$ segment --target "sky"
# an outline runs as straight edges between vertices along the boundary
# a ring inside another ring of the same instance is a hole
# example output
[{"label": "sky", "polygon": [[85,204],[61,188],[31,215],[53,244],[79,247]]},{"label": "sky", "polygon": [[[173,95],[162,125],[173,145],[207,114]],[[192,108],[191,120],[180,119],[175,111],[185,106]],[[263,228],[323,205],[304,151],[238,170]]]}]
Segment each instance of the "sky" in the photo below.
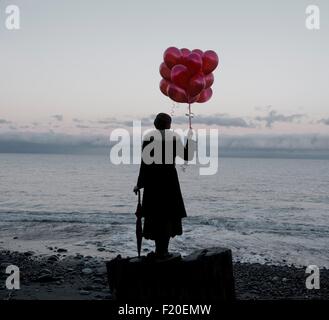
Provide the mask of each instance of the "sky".
[{"label": "sky", "polygon": [[[30,0],[1,0],[0,8],[0,135],[5,136],[36,133],[51,133],[81,135],[108,135],[111,129],[122,126],[129,126],[130,121],[142,119],[150,123],[154,114],[161,112],[172,113],[174,126],[187,126],[186,107],[183,103],[174,109],[171,100],[162,94],[158,87],[160,79],[158,68],[163,59],[163,51],[170,46],[216,50],[220,59],[220,66],[215,72],[214,95],[208,103],[192,105],[192,110],[195,114],[193,121],[195,127],[219,127],[224,134],[233,135],[263,134],[276,135],[329,135],[329,60],[329,4],[327,0],[307,1],[301,0],[277,1],[259,0],[241,1],[195,0],[167,1],[142,0],[138,1]],[[11,31],[5,28],[5,7],[11,4],[19,5],[21,21],[21,30]],[[320,11],[320,30],[309,30],[305,27],[306,7],[311,4],[319,5]]]}]

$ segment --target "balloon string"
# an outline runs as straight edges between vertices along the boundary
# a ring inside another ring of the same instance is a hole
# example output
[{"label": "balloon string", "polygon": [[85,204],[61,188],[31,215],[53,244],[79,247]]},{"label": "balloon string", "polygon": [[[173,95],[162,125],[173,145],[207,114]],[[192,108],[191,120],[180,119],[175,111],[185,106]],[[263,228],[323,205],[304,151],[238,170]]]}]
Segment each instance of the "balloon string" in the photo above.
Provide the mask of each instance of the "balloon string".
[{"label": "balloon string", "polygon": [[[191,111],[191,105],[189,102],[188,109],[188,114],[186,114],[189,118],[189,128],[191,131],[192,127],[192,121],[193,113]],[[185,172],[188,166],[188,162],[189,161],[185,160],[183,165],[181,165],[181,169],[184,173]]]},{"label": "balloon string", "polygon": [[175,113],[175,109],[178,108],[178,104],[174,104],[176,103],[174,101],[172,104],[170,115],[173,117]]},{"label": "balloon string", "polygon": [[188,117],[189,115],[189,129],[192,129],[191,120],[192,116],[191,109],[191,105],[190,102],[188,108],[189,112]]}]

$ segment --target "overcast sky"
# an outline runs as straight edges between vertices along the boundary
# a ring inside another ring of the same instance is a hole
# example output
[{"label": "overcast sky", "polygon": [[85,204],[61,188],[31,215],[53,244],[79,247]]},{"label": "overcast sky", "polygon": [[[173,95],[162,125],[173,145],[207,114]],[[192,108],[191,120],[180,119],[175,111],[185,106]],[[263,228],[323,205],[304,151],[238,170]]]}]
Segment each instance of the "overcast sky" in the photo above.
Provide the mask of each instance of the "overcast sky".
[{"label": "overcast sky", "polygon": [[[229,133],[290,133],[329,133],[329,60],[329,2],[325,0],[310,1],[298,0],[283,1],[253,0],[248,1],[174,0],[159,1],[151,0],[130,1],[38,0],[6,0],[0,3],[0,130],[53,130],[63,132],[93,132],[100,129],[107,130],[106,124],[119,125],[121,120],[127,121],[147,117],[158,112],[171,112],[172,102],[160,93],[158,67],[162,60],[163,51],[169,46],[216,50],[220,58],[220,66],[215,73],[214,96],[208,103],[193,105],[196,125],[218,125]],[[9,31],[4,28],[5,6],[14,2],[21,9],[21,31]],[[308,4],[316,4],[320,7],[321,29],[316,31],[305,29],[305,9]],[[183,123],[185,106],[181,105],[175,110],[176,124]]]}]

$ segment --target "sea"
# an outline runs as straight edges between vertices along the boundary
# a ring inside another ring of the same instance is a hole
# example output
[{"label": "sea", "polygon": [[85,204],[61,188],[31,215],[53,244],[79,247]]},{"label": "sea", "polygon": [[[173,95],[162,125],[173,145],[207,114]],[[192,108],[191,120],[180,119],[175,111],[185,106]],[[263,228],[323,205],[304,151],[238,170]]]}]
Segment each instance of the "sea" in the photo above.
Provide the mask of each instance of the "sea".
[{"label": "sea", "polygon": [[[177,168],[188,217],[183,220],[183,235],[171,239],[170,250],[186,255],[196,250],[213,247],[231,248],[235,261],[285,265],[329,267],[329,161],[304,159],[236,158],[219,158],[219,169],[215,175],[201,176],[196,165],[181,166],[177,164]],[[138,165],[112,165],[108,155],[4,154],[0,154],[0,249],[23,251],[33,251],[40,254],[51,254],[50,247],[64,248],[72,255],[79,253],[110,258],[117,256],[136,256],[135,226],[137,198],[133,191],[139,171]],[[146,254],[154,249],[153,241],[143,240],[142,254]],[[171,201],[164,196],[164,201]]]}]

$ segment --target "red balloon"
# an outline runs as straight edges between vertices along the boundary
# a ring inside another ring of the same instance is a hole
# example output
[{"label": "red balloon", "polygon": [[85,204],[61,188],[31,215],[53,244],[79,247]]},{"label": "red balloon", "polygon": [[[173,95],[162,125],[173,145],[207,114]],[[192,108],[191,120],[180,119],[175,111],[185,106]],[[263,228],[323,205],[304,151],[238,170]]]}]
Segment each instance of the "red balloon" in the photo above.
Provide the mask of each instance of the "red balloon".
[{"label": "red balloon", "polygon": [[207,88],[211,87],[214,82],[214,77],[213,73],[212,73],[205,75],[205,88]]},{"label": "red balloon", "polygon": [[191,104],[195,102],[197,102],[200,97],[200,94],[197,95],[193,97],[188,98],[188,103]]},{"label": "red balloon", "polygon": [[190,79],[189,84],[187,91],[189,97],[194,97],[199,94],[200,94],[203,89],[205,88],[206,82],[204,77],[202,74],[198,74],[196,75]]},{"label": "red balloon", "polygon": [[218,56],[214,51],[210,50],[204,52],[199,49],[190,50],[186,48],[179,49],[175,47],[168,47],[164,53],[164,62],[160,65],[159,72],[163,78],[160,84],[160,89],[162,93],[168,96],[173,100],[177,102],[185,102],[192,103],[196,102],[201,103],[208,101],[212,95],[212,91],[211,87],[214,81],[214,76],[212,72],[215,70],[219,63]]},{"label": "red balloon", "polygon": [[171,83],[168,88],[168,96],[173,100],[176,102],[181,103],[186,103],[188,102],[187,97],[185,90]]},{"label": "red balloon", "polygon": [[168,88],[170,84],[170,82],[165,79],[162,79],[160,82],[159,86],[161,91],[164,95],[168,96]]},{"label": "red balloon", "polygon": [[164,53],[164,61],[168,68],[171,69],[174,65],[178,64],[181,58],[181,52],[178,48],[174,47],[169,47]]},{"label": "red balloon", "polygon": [[179,64],[174,66],[171,71],[171,79],[173,83],[181,88],[187,89],[186,88],[188,87],[190,78],[189,71],[187,67]]},{"label": "red balloon", "polygon": [[190,74],[191,75],[193,75],[201,71],[202,67],[202,58],[196,53],[192,53],[186,57],[183,64],[187,67]]},{"label": "red balloon", "polygon": [[203,55],[203,51],[199,49],[195,49],[191,51],[194,53],[196,53],[200,55],[201,58]]},{"label": "red balloon", "polygon": [[203,72],[204,74],[208,74],[215,70],[218,65],[219,61],[217,54],[213,51],[211,50],[209,50],[204,53],[202,58],[203,64]]},{"label": "red balloon", "polygon": [[164,62],[160,65],[159,71],[161,76],[165,79],[169,81],[171,81],[171,71]]},{"label": "red balloon", "polygon": [[191,52],[190,50],[186,48],[181,48],[183,49],[180,49],[182,59],[184,60]]},{"label": "red balloon", "polygon": [[206,88],[208,89],[204,89],[200,94],[200,96],[198,100],[197,99],[197,103],[202,103],[206,102],[211,98],[212,94],[212,89],[210,88]]}]

